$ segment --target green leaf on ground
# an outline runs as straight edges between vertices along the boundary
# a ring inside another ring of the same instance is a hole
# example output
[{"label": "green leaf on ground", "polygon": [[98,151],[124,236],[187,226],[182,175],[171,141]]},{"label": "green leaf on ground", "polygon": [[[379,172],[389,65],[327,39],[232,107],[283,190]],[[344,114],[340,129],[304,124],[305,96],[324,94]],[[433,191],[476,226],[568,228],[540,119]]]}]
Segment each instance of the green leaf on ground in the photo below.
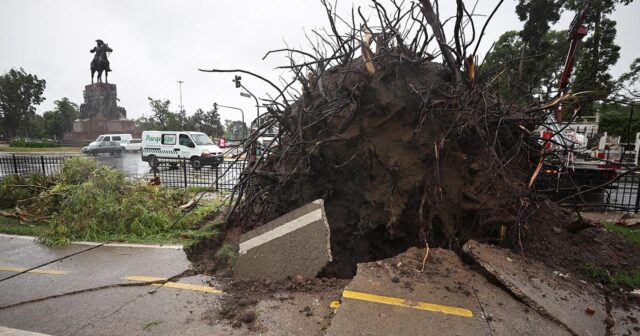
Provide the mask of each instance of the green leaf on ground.
[{"label": "green leaf on ground", "polygon": [[640,243],[640,226],[630,227],[626,227],[618,225],[611,221],[604,221],[603,224],[607,230],[620,233],[621,234],[628,238],[628,239],[637,243]]},{"label": "green leaf on ground", "polygon": [[143,330],[147,330],[164,322],[160,320],[152,320],[154,321],[149,321],[144,324],[143,329]]}]

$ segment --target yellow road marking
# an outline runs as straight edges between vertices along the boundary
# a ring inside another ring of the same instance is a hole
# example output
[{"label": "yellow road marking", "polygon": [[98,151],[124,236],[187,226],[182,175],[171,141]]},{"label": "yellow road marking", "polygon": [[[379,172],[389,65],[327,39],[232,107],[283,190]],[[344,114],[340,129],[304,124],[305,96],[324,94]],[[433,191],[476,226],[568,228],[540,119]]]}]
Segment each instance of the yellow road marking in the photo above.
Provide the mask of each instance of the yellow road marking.
[{"label": "yellow road marking", "polygon": [[[34,273],[52,275],[64,275],[68,273],[66,271],[47,269],[35,268],[37,269],[29,270],[28,273]],[[9,266],[0,266],[0,271],[14,272],[17,273],[23,272],[27,270],[26,268],[22,268]]]},{"label": "yellow road marking", "polygon": [[[163,284],[152,284],[155,286],[159,286],[171,288],[183,289],[203,292],[217,294],[225,294],[220,290],[206,286],[197,285],[182,283],[171,282],[167,282]],[[141,281],[145,282],[156,281],[163,281],[168,279],[166,278],[155,277],[137,276],[128,276],[126,279],[130,281]]]},{"label": "yellow road marking", "polygon": [[473,317],[473,312],[467,309],[422,302],[415,302],[403,299],[358,292],[345,290],[342,297],[358,300],[405,307],[435,312],[466,317]]}]

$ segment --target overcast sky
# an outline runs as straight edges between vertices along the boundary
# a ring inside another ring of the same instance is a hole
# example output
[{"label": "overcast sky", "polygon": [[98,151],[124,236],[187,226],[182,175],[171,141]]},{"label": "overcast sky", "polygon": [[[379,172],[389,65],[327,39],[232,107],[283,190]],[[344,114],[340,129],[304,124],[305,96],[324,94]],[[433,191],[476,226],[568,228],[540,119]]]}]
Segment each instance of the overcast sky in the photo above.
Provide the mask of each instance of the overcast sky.
[{"label": "overcast sky", "polygon": [[[213,102],[243,108],[248,122],[256,116],[255,101],[240,96],[232,81],[233,74],[214,74],[198,72],[197,68],[240,68],[256,72],[275,81],[284,73],[273,68],[288,63],[282,54],[274,55],[263,61],[262,57],[269,50],[287,46],[308,49],[305,31],[327,25],[325,11],[318,0],[219,0],[215,1],[177,0],[55,0],[0,0],[0,73],[19,67],[46,80],[45,101],[37,110],[41,113],[52,108],[54,100],[67,97],[80,105],[84,86],[90,83],[89,65],[93,55],[89,53],[97,38],[104,40],[114,51],[110,56],[112,71],[108,81],[117,85],[120,106],[125,107],[130,118],[151,115],[147,97],[171,100],[173,110],[178,111],[179,93],[178,79],[183,81],[183,104],[189,116],[198,108],[211,109]],[[627,70],[633,59],[640,56],[640,48],[637,35],[640,31],[640,0],[629,6],[620,8],[613,16],[618,22],[618,43],[622,48],[620,61],[612,72],[616,76]],[[487,32],[480,55],[505,31],[521,29],[522,24],[514,13],[516,0],[506,0]],[[243,75],[243,84],[259,96],[275,93],[259,80]],[[352,5],[363,6],[363,13],[370,13],[368,0],[347,1],[339,0],[338,14],[349,18]],[[489,15],[497,0],[479,0],[476,13]],[[221,119],[241,119],[238,111],[220,109]],[[453,14],[454,1],[441,1],[443,17]],[[574,13],[567,12],[555,27],[566,30]],[[476,1],[464,1],[471,8]],[[477,25],[481,25],[485,19],[477,18]]]}]

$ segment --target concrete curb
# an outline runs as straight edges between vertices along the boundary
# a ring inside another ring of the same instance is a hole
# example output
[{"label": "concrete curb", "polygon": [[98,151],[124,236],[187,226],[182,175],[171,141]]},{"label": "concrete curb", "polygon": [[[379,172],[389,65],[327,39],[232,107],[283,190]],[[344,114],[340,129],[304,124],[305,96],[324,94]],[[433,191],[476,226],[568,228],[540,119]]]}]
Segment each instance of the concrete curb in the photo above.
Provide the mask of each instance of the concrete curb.
[{"label": "concrete curb", "polygon": [[[118,247],[141,248],[145,248],[168,249],[181,250],[184,248],[183,245],[169,245],[147,244],[121,243],[109,243],[102,246],[107,247]],[[0,238],[22,239],[35,241],[36,237],[30,236],[2,234],[0,234]],[[96,246],[102,244],[97,242],[89,242],[80,241],[70,243],[74,245],[91,246]]]}]

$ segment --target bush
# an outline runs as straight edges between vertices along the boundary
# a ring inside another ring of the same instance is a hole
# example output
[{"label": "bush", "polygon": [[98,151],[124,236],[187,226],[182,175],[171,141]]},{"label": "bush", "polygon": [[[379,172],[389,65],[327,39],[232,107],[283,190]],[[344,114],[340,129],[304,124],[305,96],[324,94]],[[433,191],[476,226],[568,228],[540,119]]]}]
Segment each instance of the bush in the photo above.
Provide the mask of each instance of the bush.
[{"label": "bush", "polygon": [[0,208],[12,208],[18,206],[18,201],[23,200],[30,199],[37,196],[48,184],[48,181],[46,177],[38,173],[34,173],[27,177],[23,177],[16,175],[9,175],[0,178]]},{"label": "bush", "polygon": [[50,140],[35,140],[18,138],[11,141],[10,140],[9,147],[35,148],[46,148],[61,147],[61,145]]},{"label": "bush", "polygon": [[188,221],[181,221],[176,225],[172,225],[182,215],[178,206],[188,201],[187,191],[149,185],[145,183],[126,179],[121,172],[106,166],[97,167],[94,161],[86,158],[73,158],[65,161],[56,186],[50,189],[43,202],[33,205],[40,209],[47,209],[53,216],[51,229],[39,241],[49,245],[63,245],[74,240],[90,240],[94,241],[123,240],[134,238],[142,238],[169,232],[178,229],[187,229]]},{"label": "bush", "polygon": [[98,168],[97,163],[93,160],[82,157],[75,157],[66,159],[60,172],[57,177],[60,184],[75,185],[88,181],[90,177]]}]

